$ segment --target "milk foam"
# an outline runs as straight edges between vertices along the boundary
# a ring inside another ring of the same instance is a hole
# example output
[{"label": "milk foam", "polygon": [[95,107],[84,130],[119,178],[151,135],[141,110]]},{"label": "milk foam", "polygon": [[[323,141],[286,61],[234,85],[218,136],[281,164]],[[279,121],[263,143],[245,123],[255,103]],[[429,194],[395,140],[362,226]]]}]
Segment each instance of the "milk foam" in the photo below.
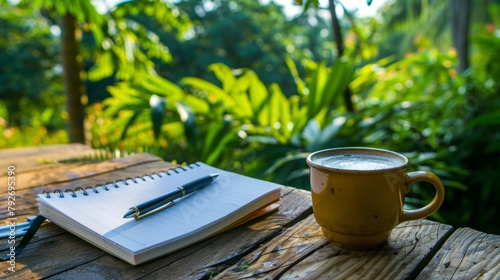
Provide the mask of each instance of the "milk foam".
[{"label": "milk foam", "polygon": [[344,153],[346,154],[328,155],[320,156],[314,159],[317,164],[322,165],[329,168],[341,169],[346,170],[378,170],[394,168],[400,166],[404,163],[401,159],[395,157],[364,153]]}]

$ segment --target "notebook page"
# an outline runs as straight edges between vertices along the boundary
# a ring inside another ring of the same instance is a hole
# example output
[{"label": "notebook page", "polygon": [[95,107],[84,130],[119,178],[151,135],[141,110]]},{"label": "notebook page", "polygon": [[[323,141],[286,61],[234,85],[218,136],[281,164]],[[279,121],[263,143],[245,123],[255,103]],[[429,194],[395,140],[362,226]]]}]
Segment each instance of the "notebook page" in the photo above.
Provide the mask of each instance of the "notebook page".
[{"label": "notebook page", "polygon": [[[205,227],[212,226],[252,201],[262,198],[266,193],[280,189],[280,185],[251,178],[221,170],[198,162],[199,167],[185,168],[188,171],[170,172],[170,176],[162,175],[162,179],[153,174],[154,180],[145,175],[144,180],[138,179],[138,183],[132,183],[128,179],[128,186],[121,182],[117,183],[118,189],[111,185],[107,185],[108,191],[98,188],[99,193],[95,193],[90,189],[87,196],[80,194],[75,198],[67,194],[61,199],[54,193],[47,199],[44,194],[39,196],[40,202],[56,209],[72,220],[77,221],[82,227],[81,232],[85,227],[93,235],[103,238],[108,244],[115,244],[135,254],[139,252],[173,242]],[[212,173],[219,173],[219,177],[209,186],[191,195],[176,201],[175,205],[137,221],[133,219],[124,219],[123,215],[131,207],[165,193],[180,185]],[[243,216],[256,209],[250,209]]]}]

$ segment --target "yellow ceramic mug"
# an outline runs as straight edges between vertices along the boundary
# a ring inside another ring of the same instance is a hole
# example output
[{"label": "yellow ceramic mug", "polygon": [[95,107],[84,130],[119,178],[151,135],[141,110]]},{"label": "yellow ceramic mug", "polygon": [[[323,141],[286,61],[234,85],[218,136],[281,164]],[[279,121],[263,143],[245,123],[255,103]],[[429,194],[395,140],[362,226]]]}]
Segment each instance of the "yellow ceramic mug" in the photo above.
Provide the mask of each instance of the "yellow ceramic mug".
[{"label": "yellow ceramic mug", "polygon": [[[351,249],[367,249],[375,247],[385,242],[396,225],[405,221],[424,218],[435,212],[441,205],[444,199],[444,188],[439,178],[431,172],[424,171],[406,172],[409,162],[407,158],[400,154],[386,150],[367,148],[338,148],[314,152],[307,157],[306,161],[310,168],[311,189],[314,215],[327,239],[343,247]],[[418,181],[427,181],[434,185],[436,192],[434,199],[429,204],[422,208],[414,210],[403,210],[405,194],[409,192],[411,185]]]}]

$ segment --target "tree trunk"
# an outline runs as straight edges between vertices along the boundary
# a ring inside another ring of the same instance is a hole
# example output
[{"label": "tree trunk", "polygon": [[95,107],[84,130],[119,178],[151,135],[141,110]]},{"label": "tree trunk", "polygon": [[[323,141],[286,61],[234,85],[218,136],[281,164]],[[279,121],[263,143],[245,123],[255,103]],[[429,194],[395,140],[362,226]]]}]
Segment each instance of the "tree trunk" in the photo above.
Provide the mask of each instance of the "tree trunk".
[{"label": "tree trunk", "polygon": [[[333,0],[329,0],[329,11],[331,15],[332,33],[333,33],[334,41],[336,42],[338,57],[339,60],[344,54],[344,50],[343,39],[339,22],[336,12],[335,1]],[[344,102],[347,112],[354,112],[354,106],[352,100],[352,95],[349,87],[347,87],[343,94]]]},{"label": "tree trunk", "polygon": [[64,86],[67,100],[66,103],[68,114],[68,130],[70,142],[75,143],[85,143],[84,126],[84,107],[82,103],[82,99],[84,92],[84,88],[81,76],[81,57],[79,53],[79,38],[78,27],[76,19],[73,15],[67,13],[62,17],[61,26],[61,34],[62,38],[61,43],[61,48]]},{"label": "tree trunk", "polygon": [[340,26],[337,15],[336,14],[336,8],[335,1],[333,0],[329,0],[329,11],[331,15],[332,33],[337,46],[338,56],[339,58],[343,56],[344,52],[343,38],[342,35]]},{"label": "tree trunk", "polygon": [[465,71],[469,66],[469,46],[468,42],[471,8],[471,0],[451,0],[452,23],[452,27],[453,45],[456,49],[459,62],[458,69],[459,73]]}]

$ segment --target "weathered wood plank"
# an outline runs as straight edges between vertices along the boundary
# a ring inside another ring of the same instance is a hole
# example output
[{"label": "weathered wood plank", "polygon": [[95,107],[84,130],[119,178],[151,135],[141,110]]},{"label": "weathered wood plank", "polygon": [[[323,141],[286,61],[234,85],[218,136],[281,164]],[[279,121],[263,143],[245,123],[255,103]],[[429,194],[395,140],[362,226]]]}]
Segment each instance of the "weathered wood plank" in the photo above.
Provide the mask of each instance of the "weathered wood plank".
[{"label": "weathered wood plank", "polygon": [[[68,233],[50,236],[44,239],[35,240],[25,248],[21,255],[17,256],[15,260],[15,272],[13,273],[7,270],[10,265],[6,262],[0,263],[0,278],[7,277],[10,279],[38,279],[50,276],[56,273],[77,267],[93,259],[97,259],[106,253],[89,243],[83,242],[80,238]],[[91,279],[82,275],[81,279]],[[8,251],[1,251],[2,255]],[[45,231],[45,225],[42,230]]]},{"label": "weathered wood plank", "polygon": [[278,272],[282,270],[287,263],[294,263],[308,255],[314,250],[318,249],[326,243],[326,241],[312,215],[309,215],[306,219],[293,226],[293,229],[289,229],[285,231],[279,236],[261,246],[240,259],[237,263],[215,277],[216,279],[265,278],[275,276],[274,272]]},{"label": "weathered wood plank", "polygon": [[379,248],[363,251],[345,250],[327,241],[323,236],[320,228],[312,215],[270,242],[250,253],[237,264],[215,277],[222,279],[266,278],[297,279],[403,279],[410,277],[419,266],[423,266],[430,258],[438,245],[451,231],[451,226],[444,225],[426,220],[414,221],[399,225],[393,232],[388,242]]},{"label": "weathered wood plank", "polygon": [[[128,157],[113,159],[100,162],[61,164],[52,167],[48,170],[37,170],[25,173],[20,173],[15,177],[17,191],[26,189],[30,189],[38,186],[59,183],[96,175],[112,171],[118,169],[122,169],[127,167],[155,161],[161,161],[158,157],[148,154],[136,154]],[[7,176],[0,176],[0,181],[7,182]],[[5,194],[8,190],[4,188],[0,190],[0,195]],[[16,170],[21,171],[23,166],[18,166]]]},{"label": "weathered wood plank", "polygon": [[[41,226],[41,228],[40,229],[32,239],[30,243],[34,243],[40,240],[41,240],[58,235],[64,234],[68,234],[68,232],[61,228],[47,221]],[[8,244],[8,239],[0,239],[0,251],[2,251],[0,254],[2,256],[4,249],[6,253],[8,251],[6,251],[10,246],[10,244]],[[17,244],[19,244],[19,237],[18,239],[16,243]],[[21,256],[25,256],[24,252]]]},{"label": "weathered wood plank", "polygon": [[51,154],[62,152],[75,151],[85,151],[91,149],[89,146],[83,144],[75,143],[69,144],[59,144],[39,146],[30,147],[14,148],[0,149],[1,160],[4,160],[6,158],[30,157],[35,156]]},{"label": "weathered wood plank", "polygon": [[[276,212],[252,221],[181,250],[158,259],[135,267],[108,254],[102,256],[96,259],[89,258],[85,264],[80,265],[75,262],[75,269],[55,270],[51,271],[52,274],[47,275],[48,271],[29,271],[43,277],[53,275],[50,279],[63,279],[67,277],[71,278],[82,271],[92,274],[108,276],[112,279],[135,279],[146,276],[150,279],[193,279],[206,278],[213,273],[220,271],[238,262],[240,258],[278,234],[289,225],[295,223],[312,212],[309,193],[290,188],[286,188],[282,192],[283,196],[280,209]],[[60,240],[52,246],[57,247],[58,243],[65,241]],[[80,250],[76,243],[75,250]]]},{"label": "weathered wood plank", "polygon": [[468,228],[460,228],[452,234],[428,265],[423,270],[417,279],[500,279],[500,236],[481,232]]},{"label": "weathered wood plank", "polygon": [[[11,206],[15,209],[14,213],[14,217],[20,222],[26,221],[26,218],[30,216],[36,215],[38,212],[36,208],[36,203],[35,198],[31,190],[23,190],[21,191],[16,191],[15,197],[15,201],[16,205]],[[0,201],[4,202],[5,207],[0,207],[0,226],[4,226],[3,225],[8,222],[3,220],[12,216],[8,213],[7,200],[8,194],[0,195]]]},{"label": "weathered wood plank", "polygon": [[15,166],[19,172],[25,172],[40,169],[47,169],[56,164],[47,164],[48,161],[54,161],[77,157],[94,153],[96,151],[88,146],[81,144],[63,144],[61,145],[50,145],[37,147],[2,149],[0,151],[0,175],[7,175],[7,166]]}]

